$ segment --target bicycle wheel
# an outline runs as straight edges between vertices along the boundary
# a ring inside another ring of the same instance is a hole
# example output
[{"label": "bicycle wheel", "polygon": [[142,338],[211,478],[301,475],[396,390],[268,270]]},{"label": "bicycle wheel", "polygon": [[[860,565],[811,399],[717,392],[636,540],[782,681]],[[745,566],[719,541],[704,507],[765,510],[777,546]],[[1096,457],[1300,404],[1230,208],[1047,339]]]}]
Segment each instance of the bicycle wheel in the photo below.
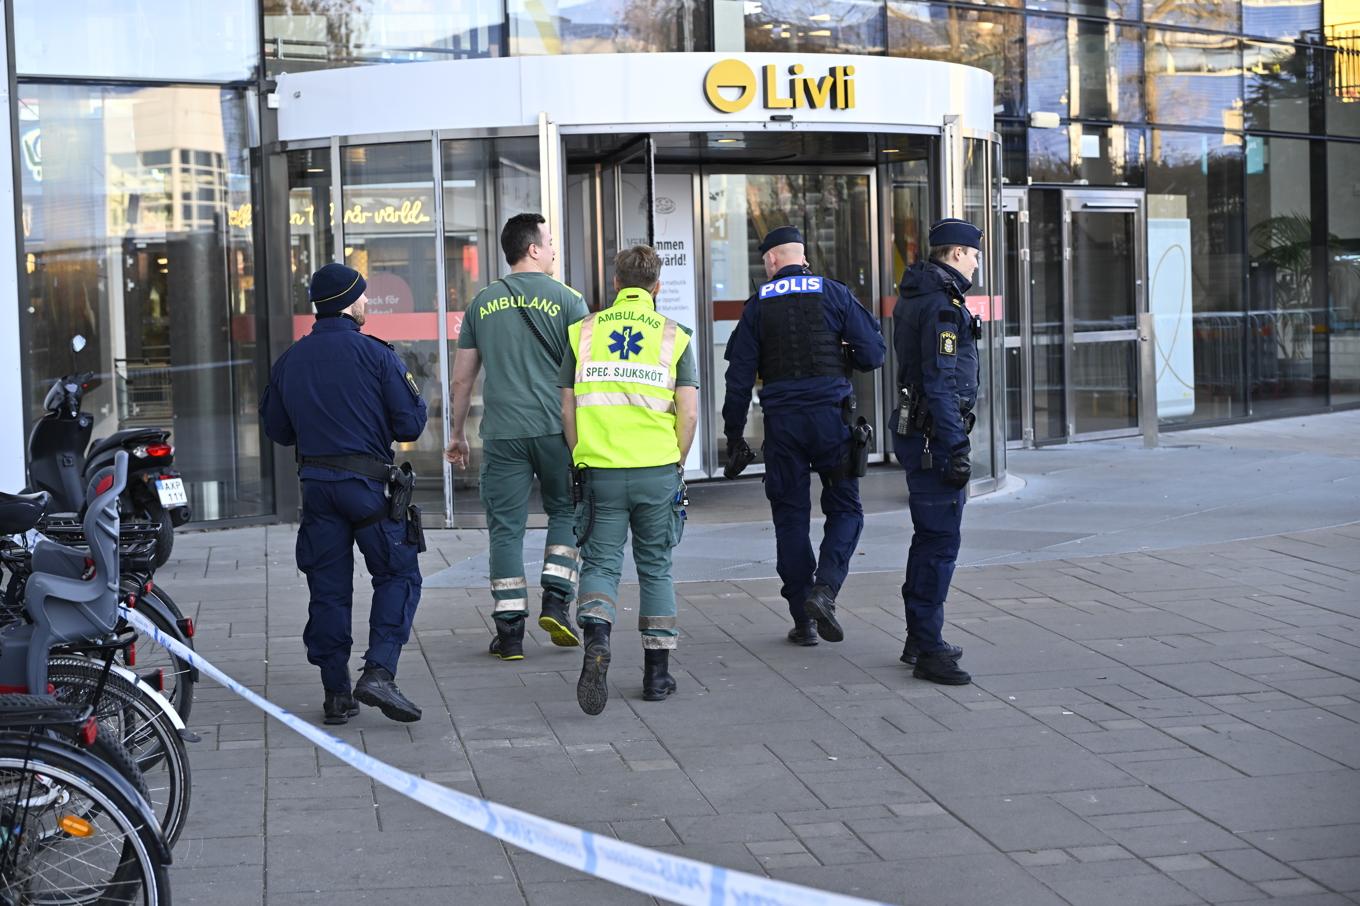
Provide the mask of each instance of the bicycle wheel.
[{"label": "bicycle wheel", "polygon": [[[191,774],[184,742],[170,718],[153,698],[146,696],[137,685],[116,674],[109,673],[98,701],[94,702],[96,719],[128,752],[144,776],[149,798],[167,842],[173,846],[183,829],[191,794]],[[102,665],[77,657],[53,657],[49,663],[49,681],[58,700],[72,704],[90,704],[103,672]]]},{"label": "bicycle wheel", "polygon": [[84,906],[169,906],[170,896],[165,866],[153,836],[157,832],[142,819],[141,814],[93,756],[57,739],[0,735],[0,902],[17,906]]},{"label": "bicycle wheel", "polygon": [[[187,662],[173,655],[149,638],[139,637],[136,648],[135,665],[126,665],[169,699],[182,720],[187,722],[194,698],[194,671]],[[181,615],[178,608],[163,589],[153,583],[149,591],[133,583],[132,588],[126,587],[122,591],[137,593],[139,601],[154,597],[165,609],[149,606],[138,606],[137,612],[152,622],[164,634],[192,648],[192,640],[186,637],[174,621]],[[119,653],[119,663],[126,664],[126,654]],[[151,677],[156,677],[158,681],[152,681]]]}]

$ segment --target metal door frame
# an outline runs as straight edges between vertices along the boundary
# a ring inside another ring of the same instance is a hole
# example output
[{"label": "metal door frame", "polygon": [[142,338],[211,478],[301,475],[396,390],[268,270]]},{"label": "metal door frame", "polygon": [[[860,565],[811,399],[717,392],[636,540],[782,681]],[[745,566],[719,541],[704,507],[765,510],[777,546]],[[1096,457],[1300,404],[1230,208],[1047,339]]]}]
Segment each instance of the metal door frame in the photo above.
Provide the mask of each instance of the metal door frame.
[{"label": "metal door frame", "polygon": [[[1064,187],[1062,206],[1064,354],[1064,396],[1067,442],[1136,436],[1142,432],[1142,405],[1135,405],[1139,423],[1129,428],[1080,433],[1076,431],[1075,390],[1072,364],[1077,343],[1111,342],[1125,340],[1134,342],[1136,351],[1139,338],[1138,317],[1147,312],[1146,285],[1146,216],[1145,193],[1143,189],[1093,189]],[[1134,323],[1127,330],[1083,332],[1082,336],[1091,338],[1078,341],[1073,322],[1073,274],[1072,215],[1074,210],[1079,213],[1132,213],[1135,219],[1134,234]],[[1141,403],[1143,394],[1156,389],[1144,387],[1140,369],[1135,385]]]},{"label": "metal door frame", "polygon": [[[1013,292],[1019,294],[1019,333],[1013,337],[1003,332],[1002,372],[1004,376],[1005,354],[1008,349],[1018,348],[1020,358],[1021,438],[1015,441],[1002,437],[1007,449],[1034,447],[1033,400],[1032,327],[1028,190],[1023,187],[1009,187],[1002,190],[1002,213],[1017,215],[1018,246],[1016,250],[1018,263],[1018,287],[1008,287],[1003,284],[1003,292]],[[1009,250],[1004,247],[1006,236],[1003,228],[1002,243],[1002,257],[1003,263]],[[1005,400],[1003,376],[1003,400]]]}]

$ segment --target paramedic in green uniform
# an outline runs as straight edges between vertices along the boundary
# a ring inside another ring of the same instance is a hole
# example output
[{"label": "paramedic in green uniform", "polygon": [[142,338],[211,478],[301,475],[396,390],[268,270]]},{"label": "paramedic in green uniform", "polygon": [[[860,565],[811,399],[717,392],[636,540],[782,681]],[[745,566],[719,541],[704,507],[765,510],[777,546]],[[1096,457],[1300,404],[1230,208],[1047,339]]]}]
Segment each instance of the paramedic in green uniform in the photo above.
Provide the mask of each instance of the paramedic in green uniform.
[{"label": "paramedic in green uniform", "polygon": [[610,659],[610,631],[616,615],[624,548],[631,527],[640,598],[638,626],[644,651],[643,699],[661,701],[677,689],[667,667],[677,639],[676,600],[671,574],[672,550],[680,541],[684,520],[683,464],[693,440],[697,419],[698,376],[690,329],[657,313],[654,299],[660,285],[661,259],[651,247],[637,246],[618,253],[615,264],[616,298],[612,306],[569,327],[570,349],[560,372],[563,429],[582,478],[576,524],[583,557],[577,619],[584,632],[584,662],[577,689],[578,705],[589,715],[601,714],[607,701],[606,675]]},{"label": "paramedic in green uniform", "polygon": [[509,218],[501,233],[501,245],[511,272],[480,291],[465,311],[452,376],[452,432],[444,457],[458,468],[466,468],[471,457],[464,429],[479,368],[485,365],[480,428],[483,450],[479,481],[490,538],[489,568],[496,634],[490,645],[491,654],[505,660],[521,660],[528,601],[523,545],[532,481],[537,475],[548,523],[541,578],[542,602],[539,626],[549,633],[554,645],[570,647],[580,644],[571,625],[570,608],[577,576],[578,553],[573,531],[570,452],[563,437],[557,379],[560,364],[570,357],[567,328],[588,314],[582,295],[550,276],[556,255],[552,236],[541,214],[525,213]]}]

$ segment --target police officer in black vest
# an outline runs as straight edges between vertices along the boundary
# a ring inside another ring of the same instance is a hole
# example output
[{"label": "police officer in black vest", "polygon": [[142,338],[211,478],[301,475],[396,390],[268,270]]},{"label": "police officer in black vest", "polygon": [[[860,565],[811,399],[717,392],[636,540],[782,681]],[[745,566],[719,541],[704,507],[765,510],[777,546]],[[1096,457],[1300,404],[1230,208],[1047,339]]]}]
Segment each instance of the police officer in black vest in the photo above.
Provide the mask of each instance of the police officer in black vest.
[{"label": "police officer in black vest", "polygon": [[971,473],[969,433],[973,426],[979,379],[978,343],[981,322],[967,310],[964,297],[978,266],[981,230],[966,221],[952,218],[934,223],[929,233],[929,260],[910,265],[904,272],[894,313],[894,345],[898,360],[899,407],[890,420],[895,453],[906,473],[913,533],[902,592],[906,612],[907,636],[901,660],[914,668],[914,677],[949,685],[968,685],[972,677],[957,665],[963,650],[942,639],[943,611],[961,541],[961,519]]},{"label": "police officer in black vest", "polygon": [[[743,438],[755,378],[761,378],[760,403],[764,420],[765,493],[770,502],[776,533],[777,569],[794,624],[788,641],[805,646],[843,640],[843,631],[835,614],[835,599],[846,577],[864,522],[857,484],[872,437],[866,421],[854,417],[850,370],[868,372],[881,367],[887,350],[877,322],[843,284],[812,272],[806,261],[803,236],[797,228],[785,225],[770,232],[759,246],[768,279],[749,300],[727,346],[726,397],[722,408],[729,463],[724,473],[731,478],[755,457]],[[810,472],[819,473],[825,527],[819,554],[815,555],[810,538]]]},{"label": "police officer in black vest", "polygon": [[[297,447],[304,510],[296,547],[297,566],[306,576],[310,593],[309,616],[303,635],[309,662],[320,668],[325,692],[324,723],[343,724],[358,713],[357,701],[380,709],[390,719],[406,722],[419,720],[422,711],[401,693],[394,681],[400,649],[408,640],[422,586],[416,555],[422,547],[417,514],[407,509],[413,474],[393,468],[392,441],[417,441],[427,422],[427,407],[414,380],[389,343],[359,331],[365,320],[366,282],[357,271],[334,262],[314,273],[308,290],[317,317],[311,332],[292,345],[276,362],[259,406],[267,435],[279,444]],[[357,542],[372,578],[373,594],[364,672],[352,691],[349,667],[353,586],[353,546]]]}]

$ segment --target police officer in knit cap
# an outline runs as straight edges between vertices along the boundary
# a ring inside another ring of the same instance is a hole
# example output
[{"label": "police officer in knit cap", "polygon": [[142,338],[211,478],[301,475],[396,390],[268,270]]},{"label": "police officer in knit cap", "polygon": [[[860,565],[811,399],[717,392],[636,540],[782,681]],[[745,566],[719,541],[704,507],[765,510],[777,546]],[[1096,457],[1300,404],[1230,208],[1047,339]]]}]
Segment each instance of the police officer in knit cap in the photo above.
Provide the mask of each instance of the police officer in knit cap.
[{"label": "police officer in knit cap", "polygon": [[[727,346],[726,398],[722,409],[729,465],[724,474],[732,478],[753,456],[743,436],[756,377],[762,380],[760,402],[764,424],[765,489],[776,530],[777,570],[794,625],[787,637],[791,643],[807,646],[843,640],[843,631],[835,614],[835,599],[845,578],[864,523],[855,464],[864,458],[852,456],[852,443],[859,438],[859,454],[867,453],[868,422],[855,431],[851,370],[869,372],[882,366],[886,349],[876,318],[856,300],[846,285],[814,273],[807,264],[803,236],[795,226],[773,229],[759,245],[767,280],[748,301]],[[810,473],[817,472],[822,486],[820,504],[826,520],[819,552],[814,553],[810,537]]]},{"label": "police officer in knit cap", "polygon": [[899,406],[889,421],[896,456],[906,473],[913,533],[902,591],[908,631],[901,661],[914,667],[914,677],[942,684],[961,685],[971,682],[971,676],[957,665],[963,650],[942,639],[943,611],[961,541],[961,519],[971,473],[969,433],[974,425],[979,379],[978,341],[982,325],[964,304],[979,263],[981,230],[965,220],[948,218],[931,226],[929,258],[905,269],[894,313],[894,344],[898,361]]},{"label": "police officer in knit cap", "polygon": [[[344,724],[359,711],[356,701],[376,707],[391,720],[418,721],[422,711],[402,694],[394,682],[400,650],[408,639],[421,591],[418,526],[413,534],[404,513],[393,519],[389,488],[393,476],[391,443],[417,441],[425,426],[428,410],[412,375],[388,343],[359,331],[365,321],[366,281],[356,270],[334,262],[315,272],[308,291],[317,317],[311,331],[278,358],[258,407],[268,436],[280,445],[296,446],[304,509],[296,547],[297,565],[306,576],[310,593],[309,616],[303,635],[309,662],[320,668],[325,695],[324,716],[326,724]],[[352,691],[350,674],[353,546],[357,542],[372,578],[373,595],[363,673]]]}]

